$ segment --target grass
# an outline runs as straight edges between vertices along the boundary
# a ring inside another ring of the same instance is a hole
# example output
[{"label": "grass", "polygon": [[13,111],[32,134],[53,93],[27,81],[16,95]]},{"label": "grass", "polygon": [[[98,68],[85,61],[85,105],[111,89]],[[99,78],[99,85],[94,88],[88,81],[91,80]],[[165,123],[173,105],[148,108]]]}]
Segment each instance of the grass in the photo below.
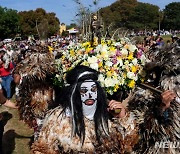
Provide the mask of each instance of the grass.
[{"label": "grass", "polygon": [[6,111],[11,114],[12,114],[12,118],[8,121],[4,128],[5,128],[3,136],[3,154],[28,154],[30,153],[30,149],[31,139],[33,132],[33,130],[28,127],[24,122],[19,120],[19,116],[18,111],[17,109],[11,109],[4,106],[0,106],[0,113],[4,111]]}]

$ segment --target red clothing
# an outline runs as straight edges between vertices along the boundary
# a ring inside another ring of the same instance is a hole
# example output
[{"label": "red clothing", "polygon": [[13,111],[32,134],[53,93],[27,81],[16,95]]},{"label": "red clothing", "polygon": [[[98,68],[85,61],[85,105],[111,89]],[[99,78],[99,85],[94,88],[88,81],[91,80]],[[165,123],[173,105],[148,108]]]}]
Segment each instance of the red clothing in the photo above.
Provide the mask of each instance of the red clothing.
[{"label": "red clothing", "polygon": [[0,67],[0,77],[2,77],[7,76],[11,74],[11,70],[15,67],[14,66],[12,63],[12,61],[9,65],[8,69],[5,69],[3,65]]}]

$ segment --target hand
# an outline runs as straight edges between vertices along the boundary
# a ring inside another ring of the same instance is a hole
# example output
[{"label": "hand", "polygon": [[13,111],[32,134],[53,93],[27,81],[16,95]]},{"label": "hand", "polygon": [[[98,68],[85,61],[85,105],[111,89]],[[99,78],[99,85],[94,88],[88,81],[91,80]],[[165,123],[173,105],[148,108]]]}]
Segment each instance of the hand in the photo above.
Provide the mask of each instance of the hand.
[{"label": "hand", "polygon": [[[111,114],[113,114],[113,116],[121,118],[125,117],[126,114],[125,109],[125,107],[121,104],[123,103],[113,100],[110,101],[108,106],[109,106],[108,110],[111,111],[115,111]],[[116,113],[116,111],[118,111],[118,109],[121,111]]]},{"label": "hand", "polygon": [[13,76],[15,84],[19,84],[20,82],[21,76],[18,74],[14,74]]},{"label": "hand", "polygon": [[161,94],[162,102],[162,107],[163,111],[170,107],[170,104],[173,99],[175,99],[176,95],[173,91],[169,90],[166,91]]}]

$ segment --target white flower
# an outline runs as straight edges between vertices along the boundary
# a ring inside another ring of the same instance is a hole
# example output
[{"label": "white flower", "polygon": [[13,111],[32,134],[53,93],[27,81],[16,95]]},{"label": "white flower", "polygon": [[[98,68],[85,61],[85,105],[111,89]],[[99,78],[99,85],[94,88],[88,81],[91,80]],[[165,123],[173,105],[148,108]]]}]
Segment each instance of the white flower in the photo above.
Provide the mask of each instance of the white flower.
[{"label": "white flower", "polygon": [[132,53],[133,52],[138,49],[137,48],[136,46],[131,44],[130,46],[129,44],[129,49]]},{"label": "white flower", "polygon": [[119,83],[118,79],[117,78],[113,78],[113,86],[114,86]]},{"label": "white flower", "polygon": [[117,66],[119,63],[119,66],[123,66],[123,60],[119,58],[117,62]]},{"label": "white flower", "polygon": [[97,70],[98,72],[98,63],[93,63],[89,65],[91,66],[90,67],[93,69]]},{"label": "white flower", "polygon": [[102,45],[101,48],[102,53],[103,52],[107,52],[107,45]]},{"label": "white flower", "polygon": [[127,76],[129,79],[133,79],[133,80],[137,81],[138,77],[137,79],[137,75],[132,72],[127,72]]},{"label": "white flower", "polygon": [[124,85],[125,81],[124,78],[121,77],[119,80],[119,84],[122,85]]},{"label": "white flower", "polygon": [[114,82],[112,78],[106,78],[105,81],[105,87],[109,87],[114,86]]},{"label": "white flower", "polygon": [[106,61],[105,65],[111,67],[113,64],[111,61]]},{"label": "white flower", "polygon": [[117,46],[122,47],[122,44],[119,42],[117,42],[113,45]]},{"label": "white flower", "polygon": [[58,78],[61,76],[58,74],[57,73],[55,77]]},{"label": "white flower", "polygon": [[123,63],[126,65],[130,64],[129,63],[129,61],[127,60]]},{"label": "white flower", "polygon": [[103,45],[98,45],[94,50],[95,52],[99,53],[100,50],[101,52],[102,46]]},{"label": "white flower", "polygon": [[87,59],[88,63],[93,64],[97,63],[97,57],[93,56],[92,57],[88,57],[88,61]]},{"label": "white flower", "polygon": [[105,84],[105,80],[103,74],[100,74],[98,78],[98,82],[99,80],[101,84],[104,88]]},{"label": "white flower", "polygon": [[121,50],[122,55],[123,54],[124,55],[128,55],[128,50],[124,48]]},{"label": "white flower", "polygon": [[128,66],[130,68],[134,65],[131,63],[129,63]]},{"label": "white flower", "polygon": [[146,59],[145,55],[143,54],[140,59],[141,59],[142,66],[143,65],[145,65]]},{"label": "white flower", "polygon": [[137,65],[137,61],[138,62],[136,58],[135,57],[132,61],[133,64],[136,65]]}]

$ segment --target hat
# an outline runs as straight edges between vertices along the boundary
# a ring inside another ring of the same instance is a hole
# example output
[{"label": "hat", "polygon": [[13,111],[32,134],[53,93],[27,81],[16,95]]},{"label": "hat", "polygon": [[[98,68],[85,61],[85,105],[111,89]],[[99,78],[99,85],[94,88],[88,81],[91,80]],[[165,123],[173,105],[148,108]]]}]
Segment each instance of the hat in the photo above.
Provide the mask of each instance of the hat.
[{"label": "hat", "polygon": [[89,79],[96,80],[98,79],[98,73],[97,71],[86,66],[81,65],[77,65],[74,69],[71,70],[67,73],[66,80],[68,84],[72,84],[76,83],[80,81],[89,80]]}]

